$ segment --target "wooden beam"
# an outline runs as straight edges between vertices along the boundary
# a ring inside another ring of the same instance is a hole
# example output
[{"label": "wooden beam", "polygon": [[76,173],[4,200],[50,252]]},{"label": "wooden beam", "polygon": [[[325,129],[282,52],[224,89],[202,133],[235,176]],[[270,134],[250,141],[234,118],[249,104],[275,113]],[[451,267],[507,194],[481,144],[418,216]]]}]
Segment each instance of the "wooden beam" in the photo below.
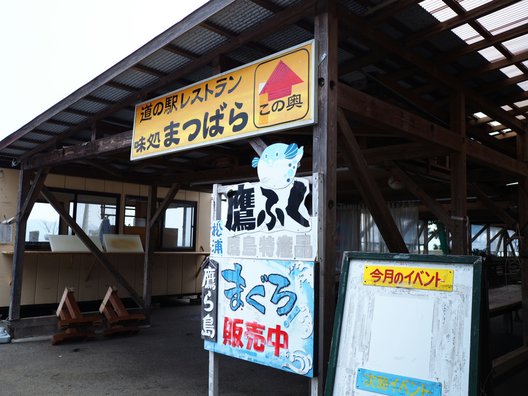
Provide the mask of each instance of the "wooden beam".
[{"label": "wooden beam", "polygon": [[[339,87],[339,106],[350,112],[354,117],[365,121],[383,130],[390,130],[394,134],[429,143],[440,148],[456,151],[462,150],[462,138],[448,129],[427,120],[419,116],[345,85],[340,82]],[[486,165],[519,175],[528,175],[528,165],[514,158],[510,157],[473,140],[468,139],[465,143],[467,147],[467,156]]]},{"label": "wooden beam", "polygon": [[442,222],[451,232],[453,227],[453,222],[448,212],[438,203],[425,192],[414,180],[394,162],[390,162],[390,172],[396,176],[414,196],[422,201],[440,222]]},{"label": "wooden beam", "polygon": [[339,129],[343,138],[341,144],[351,172],[356,180],[356,185],[369,209],[387,246],[391,252],[400,253],[408,253],[407,247],[397,227],[386,203],[374,179],[369,172],[367,162],[364,157],[362,152],[342,109],[339,109],[337,114]]},{"label": "wooden beam", "polygon": [[496,202],[489,198],[485,192],[475,183],[470,183],[469,185],[471,194],[474,194],[480,202],[484,205],[501,221],[509,228],[515,230],[517,227],[517,221],[511,216],[500,206]]},{"label": "wooden beam", "polygon": [[523,346],[518,348],[499,357],[494,359],[492,364],[493,368],[493,376],[496,378],[501,376],[505,374],[522,365],[528,361],[528,345]]},{"label": "wooden beam", "polygon": [[20,212],[18,213],[18,217],[22,220],[26,221],[31,211],[36,200],[40,194],[41,189],[49,172],[49,168],[40,168],[37,172],[26,195],[25,199],[21,206]]},{"label": "wooden beam", "polygon": [[178,192],[180,188],[180,184],[173,184],[167,193],[164,199],[159,206],[152,215],[150,222],[148,223],[151,228],[158,222],[161,215],[168,207]]},{"label": "wooden beam", "polygon": [[48,153],[37,154],[26,159],[22,164],[23,169],[31,169],[62,164],[66,162],[89,158],[97,156],[110,154],[126,150],[131,148],[132,140],[132,131],[129,131],[99,139],[74,146],[67,147],[52,151]]},{"label": "wooden beam", "polygon": [[262,138],[258,137],[254,138],[253,138],[248,141],[249,143],[258,155],[261,156],[264,150],[266,149],[267,145]]},{"label": "wooden beam", "polygon": [[459,137],[448,129],[407,111],[344,84],[340,82],[339,89],[338,105],[352,114],[353,116],[383,130],[390,130],[394,135],[399,134],[412,139],[433,144],[438,147],[450,150],[460,150],[461,141]]},{"label": "wooden beam", "polygon": [[480,230],[473,236],[472,235],[471,241],[472,243],[491,225],[488,224],[484,224]]},{"label": "wooden beam", "polygon": [[144,306],[142,299],[135,290],[113,265],[103,254],[90,238],[69,214],[53,194],[44,186],[41,191],[42,195],[57,212],[66,223],[75,233],[95,257],[98,262],[113,275],[117,282],[123,286],[127,290],[131,297],[140,307]]},{"label": "wooden beam", "polygon": [[312,395],[323,395],[324,385],[330,353],[332,334],[332,326],[335,309],[335,280],[336,258],[335,234],[336,222],[336,173],[337,127],[336,112],[337,108],[338,56],[338,23],[334,0],[319,1],[318,5],[323,7],[315,18],[314,23],[314,34],[318,47],[318,72],[317,80],[319,84],[318,101],[318,122],[313,129],[313,151],[312,167],[318,186],[314,204],[319,225],[316,258],[319,264],[319,296],[317,304],[319,316],[317,327],[318,349],[318,356],[317,381],[312,382]]},{"label": "wooden beam", "polygon": [[429,158],[447,155],[449,150],[422,144],[423,143],[405,143],[373,148],[365,149],[363,151],[364,156],[368,163],[369,164],[377,164],[392,160],[405,160],[425,158]]}]

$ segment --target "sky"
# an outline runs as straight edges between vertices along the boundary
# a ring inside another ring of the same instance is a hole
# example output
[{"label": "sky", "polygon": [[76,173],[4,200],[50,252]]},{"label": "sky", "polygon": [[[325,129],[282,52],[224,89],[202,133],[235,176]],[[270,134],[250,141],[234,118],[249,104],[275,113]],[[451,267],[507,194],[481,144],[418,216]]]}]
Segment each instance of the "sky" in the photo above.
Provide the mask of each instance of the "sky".
[{"label": "sky", "polygon": [[205,3],[207,0],[152,0],[148,1],[128,0],[97,0],[83,1],[61,0],[18,0],[3,2],[0,14],[0,47],[2,51],[0,65],[0,140],[11,134],[67,96],[105,71]]}]

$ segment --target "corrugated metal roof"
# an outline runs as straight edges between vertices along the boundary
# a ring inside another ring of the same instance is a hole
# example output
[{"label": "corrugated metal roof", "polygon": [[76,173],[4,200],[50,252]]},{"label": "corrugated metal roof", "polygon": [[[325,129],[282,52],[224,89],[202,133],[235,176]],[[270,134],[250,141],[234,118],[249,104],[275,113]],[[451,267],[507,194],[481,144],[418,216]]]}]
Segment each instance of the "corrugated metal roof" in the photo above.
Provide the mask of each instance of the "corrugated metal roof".
[{"label": "corrugated metal roof", "polygon": [[[210,19],[211,22],[223,28],[238,34],[266,19],[272,16],[273,13],[248,0],[242,0],[228,6]],[[293,2],[285,2],[286,4]]]},{"label": "corrugated metal roof", "polygon": [[279,51],[285,48],[293,46],[309,40],[313,37],[310,33],[299,27],[294,25],[290,25],[285,29],[272,34],[261,41],[263,44],[273,50]]},{"label": "corrugated metal roof", "polygon": [[[141,62],[142,65],[158,70],[165,73],[169,73],[184,65],[190,61],[190,59],[167,50],[162,49],[144,58]],[[126,77],[121,78],[128,81]]]},{"label": "corrugated metal roof", "polygon": [[[488,0],[459,0],[457,4],[436,0],[424,0],[418,5],[407,2],[374,0],[370,1],[341,0],[337,6],[375,27],[375,32],[395,42],[394,48],[385,48],[373,38],[356,31],[340,37],[338,55],[340,67],[349,65],[340,79],[371,94],[390,99],[428,114],[430,107],[442,107],[448,101],[450,90],[437,74],[460,79],[465,89],[482,90],[482,97],[503,112],[509,111],[512,118],[523,119],[527,105],[525,97],[528,81],[519,77],[528,75],[528,61],[521,56],[528,51],[528,30],[506,38],[503,43],[492,39],[500,33],[521,27],[528,22],[528,0],[522,0],[484,16],[467,20],[466,16],[495,4]],[[282,13],[288,14],[295,6],[305,4],[300,0],[214,0],[143,47],[62,101],[0,144],[0,159],[24,155],[34,147],[36,142],[48,143],[62,133],[76,131],[63,145],[90,139],[92,124],[107,134],[117,133],[132,127],[135,103],[213,75],[217,69],[211,62],[225,63],[231,67],[250,62],[272,53],[313,38],[313,14],[317,8],[310,3],[301,19],[286,19],[289,23],[261,32],[248,40],[239,40],[247,32],[253,31]],[[472,114],[482,110],[470,100]],[[432,71],[424,69],[423,62],[433,63]],[[521,54],[514,64],[508,64],[509,58]],[[22,145],[9,147],[22,138],[27,139]],[[351,28],[344,23],[340,30]],[[507,103],[511,110],[501,109]],[[420,98],[410,106],[414,98]]]},{"label": "corrugated metal roof", "polygon": [[485,16],[476,20],[492,34],[496,35],[519,26],[524,25],[528,22],[528,0],[523,0]]},{"label": "corrugated metal roof", "polygon": [[91,94],[93,97],[102,99],[113,102],[117,102],[125,98],[130,95],[130,92],[120,89],[106,85],[98,88],[94,90]]},{"label": "corrugated metal roof", "polygon": [[209,51],[227,40],[227,38],[221,35],[201,27],[197,26],[191,30],[187,34],[176,39],[171,44],[186,51],[199,55],[205,54]]},{"label": "corrugated metal roof", "polygon": [[[115,77],[113,81],[118,83],[123,84],[132,88],[141,88],[147,85],[151,84],[157,80],[155,76],[140,72],[136,70],[126,70],[121,74]],[[158,67],[154,67],[153,65],[147,65],[142,61],[142,65],[158,70],[162,72],[169,72],[170,69],[166,70],[166,68],[162,69]]]}]

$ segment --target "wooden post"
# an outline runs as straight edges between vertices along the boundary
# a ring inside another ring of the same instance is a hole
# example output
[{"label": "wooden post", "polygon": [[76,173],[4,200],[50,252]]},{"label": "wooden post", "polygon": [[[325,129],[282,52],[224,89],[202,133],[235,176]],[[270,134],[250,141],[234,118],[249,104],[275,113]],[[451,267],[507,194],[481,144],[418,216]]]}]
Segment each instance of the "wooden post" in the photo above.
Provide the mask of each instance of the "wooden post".
[{"label": "wooden post", "polygon": [[320,14],[315,17],[315,36],[318,46],[318,83],[319,87],[318,108],[318,122],[313,131],[313,172],[317,175],[316,179],[322,179],[321,187],[318,192],[316,204],[319,229],[318,236],[317,259],[319,263],[319,294],[318,309],[317,339],[318,377],[312,384],[312,393],[323,394],[324,385],[327,363],[329,359],[332,328],[335,310],[335,283],[336,261],[335,231],[336,223],[336,163],[337,141],[337,87],[338,77],[337,72],[338,20],[335,13],[335,1],[328,0],[318,2],[322,7]]},{"label": "wooden post", "polygon": [[459,135],[461,140],[460,150],[453,152],[450,156],[451,178],[451,211],[452,235],[452,243],[451,252],[454,254],[469,254],[468,228],[467,205],[467,160],[466,135],[465,131],[466,127],[465,118],[465,96],[461,93],[457,93],[452,101],[451,112],[451,130]]},{"label": "wooden post", "polygon": [[[518,210],[519,232],[519,253],[521,266],[522,288],[522,307],[523,329],[523,345],[528,347],[528,239],[528,176],[522,176],[519,178],[518,195]],[[528,161],[528,131],[525,130],[523,134],[517,134],[517,147],[519,160]]]},{"label": "wooden post", "polygon": [[29,214],[30,208],[22,213],[24,199],[30,187],[30,178],[31,172],[22,170],[21,169],[19,177],[18,210],[16,222],[16,231],[14,245],[14,251],[12,267],[12,281],[10,294],[9,317],[9,321],[18,320],[20,319],[20,310],[22,285],[23,265],[23,260],[25,244],[25,237],[27,221]]},{"label": "wooden post", "polygon": [[143,286],[143,292],[144,310],[150,321],[150,309],[152,293],[152,281],[151,277],[152,269],[152,254],[153,250],[152,237],[152,233],[155,222],[152,221],[156,211],[157,189],[156,185],[150,185],[148,191],[147,216],[146,222],[147,226],[145,237],[144,267]]}]

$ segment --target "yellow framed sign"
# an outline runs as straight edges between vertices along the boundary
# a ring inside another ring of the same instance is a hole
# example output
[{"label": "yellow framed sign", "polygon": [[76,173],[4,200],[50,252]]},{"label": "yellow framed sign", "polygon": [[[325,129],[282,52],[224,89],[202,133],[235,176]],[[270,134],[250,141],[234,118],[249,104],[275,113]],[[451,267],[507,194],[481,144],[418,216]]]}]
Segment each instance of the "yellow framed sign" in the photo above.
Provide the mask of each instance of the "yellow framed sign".
[{"label": "yellow framed sign", "polygon": [[212,144],[313,124],[317,121],[315,71],[315,45],[313,40],[308,42],[181,89],[136,105],[130,160],[136,160]]},{"label": "yellow framed sign", "polygon": [[454,275],[454,271],[449,269],[426,267],[409,267],[397,266],[375,265],[365,265],[363,272],[363,284],[373,286],[410,288],[452,292],[453,288]]}]

